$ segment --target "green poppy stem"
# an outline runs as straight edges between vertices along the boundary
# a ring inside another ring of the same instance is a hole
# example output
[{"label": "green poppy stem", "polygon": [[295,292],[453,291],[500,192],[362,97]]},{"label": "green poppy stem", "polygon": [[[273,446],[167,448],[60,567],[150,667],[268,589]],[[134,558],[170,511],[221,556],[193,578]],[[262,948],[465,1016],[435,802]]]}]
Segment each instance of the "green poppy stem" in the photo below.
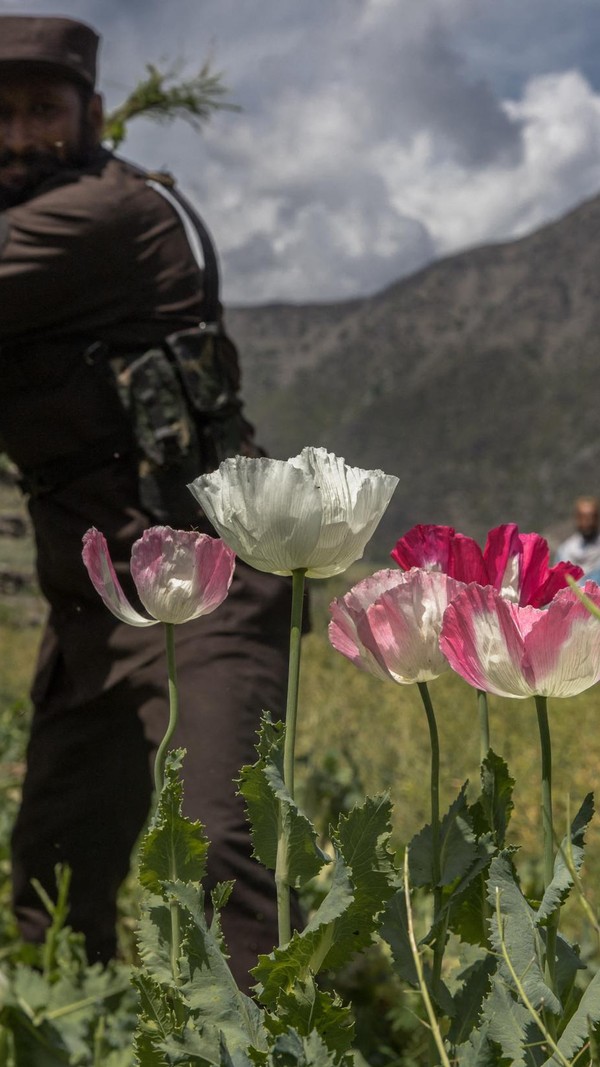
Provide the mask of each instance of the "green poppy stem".
[{"label": "green poppy stem", "polygon": [[177,679],[174,644],[174,624],[164,623],[165,631],[168,678],[169,712],[169,718],[167,728],[156,754],[154,768],[154,779],[156,798],[160,796],[164,783],[164,772],[168,748],[176,727],[178,718],[178,700]]},{"label": "green poppy stem", "polygon": [[[178,714],[178,700],[177,677],[175,655],[174,624],[164,623],[168,674],[169,718],[166,731],[157,750],[154,767],[154,779],[156,798],[157,804],[164,786],[165,764],[170,742],[177,726]],[[180,928],[178,904],[172,899],[170,903],[171,935],[170,954],[172,974],[175,982],[179,982]],[[171,867],[171,877],[173,881],[177,878],[177,873],[175,859],[173,855]]]},{"label": "green poppy stem", "polygon": [[[300,669],[302,625],[305,579],[306,569],[297,569],[292,572],[292,602],[290,632],[288,680],[286,707],[283,774],[284,783],[290,796],[294,797],[295,748]],[[280,803],[278,822],[278,841],[275,874],[277,901],[279,945],[287,943],[291,937],[290,893],[288,870],[288,842],[283,823],[283,808]]]},{"label": "green poppy stem", "polygon": [[[434,921],[439,912],[442,904],[441,871],[441,856],[439,794],[440,760],[438,731],[433,707],[426,682],[417,683],[425,711],[429,728],[431,757],[430,770],[431,831],[432,849],[432,877],[434,893]],[[445,943],[445,929],[437,934],[433,943],[432,991],[434,999],[438,1000],[438,994]]]},{"label": "green poppy stem", "polygon": [[[535,696],[541,751],[541,777],[543,840],[543,862],[544,888],[546,889],[552,880],[554,873],[554,838],[552,804],[552,761],[551,742],[547,709],[547,698],[543,696]],[[558,908],[548,921],[546,929],[546,968],[548,985],[556,994],[556,945],[559,917]]]},{"label": "green poppy stem", "polygon": [[477,700],[480,731],[480,763],[483,763],[488,754],[490,747],[489,717],[488,710],[487,693],[483,690],[477,689]]},{"label": "green poppy stem", "polygon": [[286,727],[284,753],[284,781],[290,794],[294,797],[294,763],[299,685],[303,607],[304,599],[305,569],[298,569],[292,573],[292,599],[288,680],[286,708]]}]

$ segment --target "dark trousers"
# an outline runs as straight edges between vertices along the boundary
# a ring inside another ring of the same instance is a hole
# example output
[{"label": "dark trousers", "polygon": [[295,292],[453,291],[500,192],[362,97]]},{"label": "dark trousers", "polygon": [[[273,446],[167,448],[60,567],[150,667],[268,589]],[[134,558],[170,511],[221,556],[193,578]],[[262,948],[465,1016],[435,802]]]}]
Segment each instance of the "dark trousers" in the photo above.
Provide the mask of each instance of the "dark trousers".
[{"label": "dark trousers", "polygon": [[[108,961],[116,952],[115,922],[117,890],[128,872],[131,851],[147,819],[152,795],[151,763],[167,722],[166,659],[154,659],[87,704],[66,708],[61,701],[64,667],[59,657],[44,705],[34,709],[22,803],[13,834],[13,879],[15,912],[25,940],[42,941],[49,920],[30,882],[35,876],[53,897],[55,890],[55,864],[64,862],[72,868],[69,924],[85,934],[89,960]],[[232,591],[226,602],[210,616],[175,628],[180,720],[172,745],[187,749],[184,765],[184,812],[205,825],[210,843],[206,893],[219,881],[235,879],[235,888],[222,916],[232,971],[243,988],[248,987],[248,971],[259,953],[270,953],[278,938],[273,875],[252,859],[250,838],[242,801],[233,782],[243,764],[256,762],[254,747],[262,709],[268,709],[275,719],[283,714],[287,679],[290,590],[288,581],[256,572],[238,563]],[[294,925],[302,925],[298,905],[294,902]]]}]

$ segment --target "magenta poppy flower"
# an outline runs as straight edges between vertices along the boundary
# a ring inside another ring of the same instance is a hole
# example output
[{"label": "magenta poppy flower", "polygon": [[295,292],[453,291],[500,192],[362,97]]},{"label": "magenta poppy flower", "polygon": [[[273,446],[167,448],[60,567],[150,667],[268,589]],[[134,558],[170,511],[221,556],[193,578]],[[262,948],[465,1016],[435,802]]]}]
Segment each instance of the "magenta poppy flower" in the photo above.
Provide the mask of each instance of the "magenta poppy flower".
[{"label": "magenta poppy flower", "polygon": [[522,606],[529,605],[541,607],[550,602],[558,591],[567,586],[567,574],[578,580],[583,574],[581,568],[565,561],[549,567],[549,548],[545,539],[534,533],[520,534],[516,524],[504,524],[489,531],[484,552],[473,539],[458,533],[450,526],[417,525],[398,541],[391,554],[401,568],[421,567],[427,570],[439,570],[464,583],[474,583],[495,588],[507,599]]},{"label": "magenta poppy flower", "polygon": [[330,608],[332,617],[329,627],[329,639],[333,647],[347,657],[358,667],[382,679],[391,679],[400,684],[412,684],[432,680],[450,668],[439,647],[439,635],[444,613],[449,602],[463,586],[445,574],[414,569],[408,572],[383,570],[359,582],[344,596],[333,601]]},{"label": "magenta poppy flower", "polygon": [[[460,591],[445,612],[439,645],[453,669],[475,688],[501,696],[522,699],[530,696],[567,697],[580,693],[600,680],[600,634],[597,621],[571,589],[560,590],[545,609],[511,603],[495,589],[472,584]],[[592,602],[600,608],[600,590],[594,582],[588,582],[583,589]]]},{"label": "magenta poppy flower", "polygon": [[147,618],[134,609],[123,592],[112,563],[104,535],[95,528],[88,530],[83,539],[83,560],[95,588],[106,605],[118,619],[133,626],[144,627],[159,623],[182,623],[214,611],[226,597],[232,580],[236,554],[220,540],[201,533],[174,530],[166,525],[149,528],[132,546],[130,569],[140,600],[152,618]]}]

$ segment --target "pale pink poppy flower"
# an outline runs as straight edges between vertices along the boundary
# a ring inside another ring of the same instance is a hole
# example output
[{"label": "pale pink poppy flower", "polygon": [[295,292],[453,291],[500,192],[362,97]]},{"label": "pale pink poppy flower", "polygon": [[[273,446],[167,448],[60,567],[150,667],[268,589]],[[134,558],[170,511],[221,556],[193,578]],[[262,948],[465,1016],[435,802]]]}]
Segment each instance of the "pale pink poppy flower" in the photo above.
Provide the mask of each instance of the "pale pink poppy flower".
[{"label": "pale pink poppy flower", "polygon": [[390,679],[400,684],[414,684],[434,679],[450,668],[439,647],[439,636],[444,612],[449,602],[462,588],[461,584],[442,573],[414,569],[407,572],[383,570],[359,582],[344,596],[333,601],[331,608],[332,617],[329,627],[329,639],[332,645],[358,667],[382,679]]},{"label": "pale pink poppy flower", "polygon": [[[580,693],[600,680],[600,630],[597,622],[571,589],[560,590],[545,609],[511,603],[494,589],[473,584],[460,591],[445,612],[439,645],[453,669],[475,688],[501,696],[522,699],[532,696],[569,697]],[[594,582],[587,582],[583,590],[594,604],[600,607],[600,590]]]},{"label": "pale pink poppy flower", "polygon": [[401,568],[421,567],[427,570],[441,571],[462,582],[494,587],[507,599],[522,606],[527,605],[541,607],[549,603],[558,591],[567,586],[566,576],[570,575],[576,580],[582,577],[583,571],[572,563],[562,562],[550,568],[548,543],[536,533],[520,534],[516,523],[500,525],[489,531],[483,552],[473,539],[458,533],[451,526],[417,525],[398,541],[391,554]]},{"label": "pale pink poppy flower", "polygon": [[201,533],[175,530],[165,525],[149,528],[132,546],[130,569],[140,600],[152,618],[147,618],[134,609],[123,592],[110,557],[105,536],[95,528],[88,530],[83,539],[83,560],[95,588],[106,605],[117,618],[133,626],[144,627],[160,622],[174,624],[182,623],[213,612],[226,598],[232,580],[236,554],[220,540]]}]

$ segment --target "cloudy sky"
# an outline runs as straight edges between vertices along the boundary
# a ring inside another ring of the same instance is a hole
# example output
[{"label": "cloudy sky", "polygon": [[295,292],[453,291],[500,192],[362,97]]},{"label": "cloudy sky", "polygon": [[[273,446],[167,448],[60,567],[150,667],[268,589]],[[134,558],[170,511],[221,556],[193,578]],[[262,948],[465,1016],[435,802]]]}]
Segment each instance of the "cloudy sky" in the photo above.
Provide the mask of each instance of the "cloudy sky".
[{"label": "cloudy sky", "polygon": [[233,304],[334,300],[372,293],[438,257],[469,246],[521,236],[600,191],[600,0],[59,0],[0,0],[2,13],[66,14],[90,22],[103,34],[100,86],[110,107],[118,103],[143,74],[146,61],[167,65],[180,59],[191,74],[209,55],[242,111],[217,113],[201,136],[179,121],[168,128],[141,121],[134,124],[122,152],[145,165],[171,169],[199,208],[217,240],[223,269],[225,301]]}]

